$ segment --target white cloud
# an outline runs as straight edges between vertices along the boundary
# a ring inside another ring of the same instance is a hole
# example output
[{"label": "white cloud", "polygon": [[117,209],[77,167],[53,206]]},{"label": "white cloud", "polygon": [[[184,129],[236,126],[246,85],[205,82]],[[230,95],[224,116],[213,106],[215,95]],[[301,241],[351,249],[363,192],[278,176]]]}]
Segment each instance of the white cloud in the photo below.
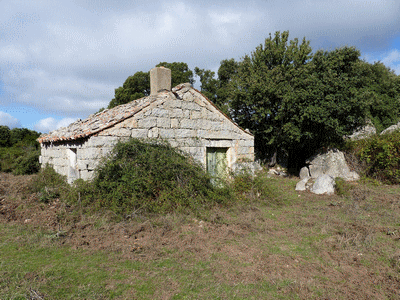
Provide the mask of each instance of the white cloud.
[{"label": "white cloud", "polygon": [[0,111],[0,125],[4,125],[9,127],[10,128],[20,127],[21,125],[21,121],[7,113]]},{"label": "white cloud", "polygon": [[[153,2],[117,0],[111,4],[105,0],[26,1],[2,0],[0,4],[0,91],[0,103],[25,105],[34,107],[41,112],[51,113],[66,117],[84,117],[107,105],[114,95],[114,89],[122,85],[126,78],[138,71],[147,71],[162,61],[180,61],[188,63],[191,70],[196,66],[207,69],[214,69],[222,59],[238,59],[254,50],[271,32],[289,30],[291,38],[304,36],[311,41],[314,49],[351,45],[359,47],[363,51],[384,51],[393,37],[400,32],[400,0],[336,0],[242,1],[217,2],[207,0],[200,2],[191,0],[175,1],[159,0],[155,6]],[[386,58],[387,63],[398,72],[397,52]]]},{"label": "white cloud", "polygon": [[62,127],[65,127],[72,123],[76,121],[76,119],[70,118],[64,118],[60,120],[57,120],[51,117],[40,120],[38,123],[37,122],[34,126],[35,130],[40,132],[45,133],[55,130]]},{"label": "white cloud", "polygon": [[399,64],[400,62],[400,51],[396,49],[394,49],[385,55],[385,56],[382,60],[383,63],[387,65],[393,64],[394,63]]}]

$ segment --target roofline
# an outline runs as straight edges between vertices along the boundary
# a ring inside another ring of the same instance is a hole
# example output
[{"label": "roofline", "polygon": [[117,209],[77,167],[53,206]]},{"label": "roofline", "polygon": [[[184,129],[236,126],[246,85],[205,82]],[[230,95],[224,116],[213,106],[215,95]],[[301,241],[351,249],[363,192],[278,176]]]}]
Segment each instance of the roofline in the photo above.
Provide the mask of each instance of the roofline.
[{"label": "roofline", "polygon": [[[46,138],[50,133],[38,138],[37,141],[42,144],[45,143],[50,143],[62,141],[72,141],[92,136],[98,133],[118,124],[135,115],[150,105],[150,101],[145,104],[141,106],[138,110],[131,114],[129,114],[125,117],[123,117],[115,122],[111,123],[106,126],[92,132],[85,132],[75,135],[68,137],[62,136],[58,136]],[[255,137],[252,133],[245,130],[237,124],[228,116],[223,112],[209,99],[200,91],[192,86],[188,90],[192,89],[201,95],[205,99],[220,113],[227,119],[235,126],[245,133],[249,135]],[[184,88],[185,83],[176,86],[169,91],[173,93],[180,90]],[[137,101],[147,98],[155,97],[151,95],[134,100],[132,101]]]}]

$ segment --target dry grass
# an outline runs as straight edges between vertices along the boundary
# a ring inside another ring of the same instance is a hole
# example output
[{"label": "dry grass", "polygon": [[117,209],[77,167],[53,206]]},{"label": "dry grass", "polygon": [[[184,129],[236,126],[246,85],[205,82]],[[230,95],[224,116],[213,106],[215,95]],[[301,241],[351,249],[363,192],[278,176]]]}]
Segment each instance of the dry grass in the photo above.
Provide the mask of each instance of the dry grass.
[{"label": "dry grass", "polygon": [[[33,196],[24,199],[5,197],[0,206],[0,217],[3,236],[0,240],[1,249],[0,298],[11,298],[19,295],[28,298],[35,294],[51,299],[63,294],[76,299],[197,299],[201,298],[240,299],[398,299],[400,282],[400,186],[377,186],[367,183],[352,183],[343,195],[324,196],[294,192],[295,178],[280,178],[264,182],[273,186],[275,195],[281,198],[280,205],[271,205],[270,200],[255,196],[250,200],[229,208],[214,208],[201,218],[183,214],[155,215],[135,215],[123,222],[113,223],[111,216],[105,214],[85,215],[70,215],[69,208],[58,203],[40,204]],[[54,275],[61,270],[70,280]],[[25,258],[24,264],[16,265]]]}]

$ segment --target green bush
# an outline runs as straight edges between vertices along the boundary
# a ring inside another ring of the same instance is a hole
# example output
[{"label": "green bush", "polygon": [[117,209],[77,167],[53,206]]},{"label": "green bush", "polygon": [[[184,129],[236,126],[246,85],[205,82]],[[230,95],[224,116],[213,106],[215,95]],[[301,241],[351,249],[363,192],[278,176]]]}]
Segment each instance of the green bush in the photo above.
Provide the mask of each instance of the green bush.
[{"label": "green bush", "polygon": [[32,150],[34,151],[29,151],[24,155],[18,157],[15,161],[12,166],[12,173],[15,175],[33,174],[38,172],[40,170],[40,166],[39,161],[40,151],[36,150]]},{"label": "green bush", "polygon": [[132,139],[126,142],[117,143],[110,155],[104,159],[97,169],[91,188],[80,183],[75,188],[82,189],[87,192],[79,194],[85,206],[94,201],[96,206],[110,209],[117,213],[128,214],[132,211],[140,209],[141,211],[162,213],[177,210],[187,210],[194,211],[214,205],[226,203],[233,198],[227,187],[218,187],[211,184],[210,177],[199,164],[182,152],[163,142],[157,141],[146,143],[136,139]]},{"label": "green bush", "polygon": [[387,183],[398,184],[400,183],[400,132],[396,132],[380,136],[379,136],[348,143],[347,148],[354,152],[357,157],[364,166],[364,172],[367,177],[380,180]]},{"label": "green bush", "polygon": [[66,177],[56,173],[54,169],[51,166],[47,165],[43,168],[42,168],[35,178],[33,180],[31,184],[33,192],[38,193],[39,199],[42,202],[47,203],[51,200],[57,198],[61,198],[66,199],[70,191],[70,187],[67,182]]}]

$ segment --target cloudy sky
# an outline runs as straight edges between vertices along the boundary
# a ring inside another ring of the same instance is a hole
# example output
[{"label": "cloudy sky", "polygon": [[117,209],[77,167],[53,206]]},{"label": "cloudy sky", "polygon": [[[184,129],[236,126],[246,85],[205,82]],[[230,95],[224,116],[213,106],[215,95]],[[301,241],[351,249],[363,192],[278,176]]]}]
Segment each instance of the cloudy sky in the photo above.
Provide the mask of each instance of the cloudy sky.
[{"label": "cloudy sky", "polygon": [[368,62],[382,61],[400,75],[400,0],[322,0],[188,1],[62,0],[0,0],[0,124],[12,127],[24,127],[42,132],[46,132],[68,124],[78,118],[83,119],[107,105],[114,95],[114,89],[122,85],[126,78],[138,71],[147,71],[160,62],[186,62],[192,70],[196,67],[217,71],[221,60],[232,58],[239,59],[254,50],[272,32],[290,30],[290,39],[306,37],[314,50],[323,49],[330,50],[344,45],[357,47]]}]

